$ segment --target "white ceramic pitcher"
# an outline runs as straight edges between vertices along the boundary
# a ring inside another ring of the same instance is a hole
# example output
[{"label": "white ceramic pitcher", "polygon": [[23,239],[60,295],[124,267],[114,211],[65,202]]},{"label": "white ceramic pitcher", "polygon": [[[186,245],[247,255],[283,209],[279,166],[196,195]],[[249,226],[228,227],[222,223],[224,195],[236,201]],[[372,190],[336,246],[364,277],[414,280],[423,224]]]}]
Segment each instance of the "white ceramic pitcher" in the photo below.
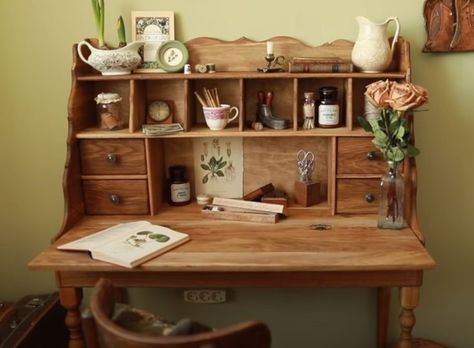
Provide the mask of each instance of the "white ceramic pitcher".
[{"label": "white ceramic pitcher", "polygon": [[[353,48],[352,55],[352,61],[354,65],[364,72],[371,73],[381,72],[388,68],[392,60],[394,48],[399,36],[400,28],[400,24],[397,17],[388,17],[383,23],[375,23],[362,16],[355,17],[359,25],[359,30],[358,37]],[[396,31],[390,46],[387,35],[387,29],[388,25],[392,20],[396,25]]]}]

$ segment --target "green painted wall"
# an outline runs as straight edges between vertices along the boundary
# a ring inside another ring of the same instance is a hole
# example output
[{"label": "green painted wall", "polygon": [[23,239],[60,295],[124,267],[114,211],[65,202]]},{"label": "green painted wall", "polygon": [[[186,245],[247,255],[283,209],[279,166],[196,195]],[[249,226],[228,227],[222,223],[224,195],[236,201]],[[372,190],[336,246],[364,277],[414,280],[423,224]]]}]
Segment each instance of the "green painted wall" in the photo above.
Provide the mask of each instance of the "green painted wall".
[{"label": "green painted wall", "polygon": [[[115,18],[122,13],[128,26],[131,10],[175,10],[177,39],[184,40],[199,36],[217,36],[224,39],[235,39],[241,36],[262,40],[278,35],[294,36],[314,45],[340,38],[355,40],[357,28],[354,17],[361,14],[377,21],[396,14],[402,23],[402,35],[412,42],[412,57],[414,81],[428,88],[432,98],[428,112],[417,114],[417,144],[423,152],[418,159],[419,177],[419,216],[431,252],[439,264],[437,270],[426,273],[415,334],[443,342],[453,347],[466,348],[474,346],[473,266],[474,230],[472,215],[474,204],[474,192],[472,183],[474,131],[473,97],[474,85],[474,53],[429,55],[420,53],[425,38],[421,1],[405,0],[392,1],[366,0],[346,2],[297,0],[290,2],[243,0],[236,2],[209,0],[191,1],[109,0],[107,4],[108,37],[115,39]],[[65,153],[66,128],[66,105],[70,86],[71,44],[95,35],[89,1],[32,0],[0,1],[0,183],[0,280],[0,300],[15,300],[26,294],[54,290],[54,277],[50,274],[28,271],[25,264],[44,248],[60,226],[63,206],[61,184]],[[181,292],[176,290],[137,289],[132,292],[133,302],[158,310],[171,318],[191,316],[215,325],[251,317],[260,318],[268,322],[272,329],[276,347],[373,347],[375,303],[373,290],[356,289],[288,290],[244,289],[233,292],[231,303],[219,306],[184,305],[181,300]],[[390,335],[392,340],[398,335],[396,297],[395,292]]]}]

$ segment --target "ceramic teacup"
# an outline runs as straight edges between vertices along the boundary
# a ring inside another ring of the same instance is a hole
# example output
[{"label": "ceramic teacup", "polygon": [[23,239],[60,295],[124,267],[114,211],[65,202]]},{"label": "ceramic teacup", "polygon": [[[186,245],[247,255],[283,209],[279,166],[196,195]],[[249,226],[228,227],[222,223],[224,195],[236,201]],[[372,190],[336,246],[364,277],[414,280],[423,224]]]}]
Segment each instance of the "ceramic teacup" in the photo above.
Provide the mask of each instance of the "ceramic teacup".
[{"label": "ceramic teacup", "polygon": [[[219,107],[203,107],[203,111],[207,125],[212,130],[221,130],[225,128],[228,123],[236,119],[239,115],[239,111],[237,107],[224,104]],[[236,112],[232,117],[231,112]]]}]

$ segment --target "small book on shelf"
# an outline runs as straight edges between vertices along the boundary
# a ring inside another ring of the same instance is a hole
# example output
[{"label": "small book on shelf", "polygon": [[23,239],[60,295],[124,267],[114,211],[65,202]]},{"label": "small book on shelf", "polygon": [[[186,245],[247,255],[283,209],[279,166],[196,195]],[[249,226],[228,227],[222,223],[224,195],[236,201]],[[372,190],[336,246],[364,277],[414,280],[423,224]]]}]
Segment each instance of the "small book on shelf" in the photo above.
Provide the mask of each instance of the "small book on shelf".
[{"label": "small book on shelf", "polygon": [[152,224],[146,221],[137,221],[133,222],[119,224],[80,239],[56,247],[61,250],[80,251],[89,251],[92,258],[130,268],[135,267],[188,241],[191,238],[187,234],[175,231],[166,227]]},{"label": "small book on shelf", "polygon": [[338,73],[353,72],[353,65],[350,61],[335,57],[293,57],[289,63],[289,73]]}]

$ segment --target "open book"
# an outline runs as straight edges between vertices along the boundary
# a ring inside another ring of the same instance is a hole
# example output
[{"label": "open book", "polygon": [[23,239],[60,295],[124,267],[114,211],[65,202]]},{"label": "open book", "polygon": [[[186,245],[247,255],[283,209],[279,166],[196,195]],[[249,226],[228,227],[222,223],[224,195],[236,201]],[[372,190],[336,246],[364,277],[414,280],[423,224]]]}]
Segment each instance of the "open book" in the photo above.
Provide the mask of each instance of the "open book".
[{"label": "open book", "polygon": [[89,251],[93,259],[99,260],[116,264],[125,267],[132,268],[189,240],[189,236],[162,226],[152,224],[146,221],[138,221],[127,223],[119,224],[72,242],[58,246],[59,250]]}]

